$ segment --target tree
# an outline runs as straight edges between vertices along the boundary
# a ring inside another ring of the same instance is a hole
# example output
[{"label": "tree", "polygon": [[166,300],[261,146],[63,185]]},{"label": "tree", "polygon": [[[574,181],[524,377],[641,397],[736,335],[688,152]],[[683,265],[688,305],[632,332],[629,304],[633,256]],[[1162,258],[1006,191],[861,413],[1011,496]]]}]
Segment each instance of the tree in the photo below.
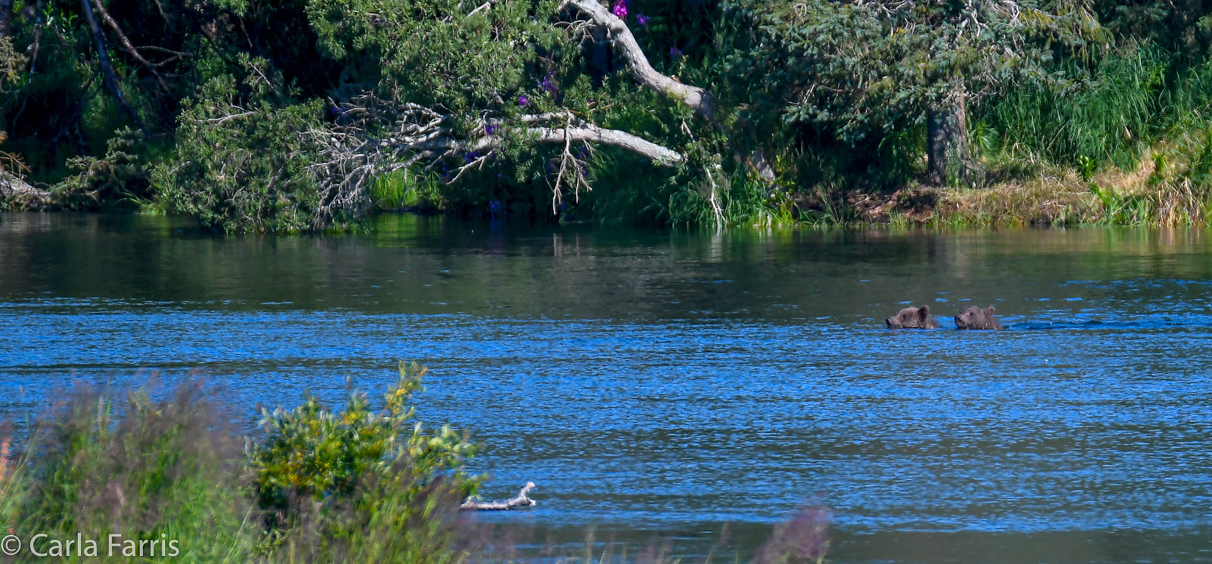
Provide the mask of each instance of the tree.
[{"label": "tree", "polygon": [[732,6],[743,20],[753,22],[754,37],[732,64],[743,81],[758,85],[754,112],[782,112],[785,121],[852,144],[872,136],[881,138],[901,129],[925,125],[929,176],[934,182],[951,183],[969,180],[976,166],[968,148],[967,109],[970,104],[1020,82],[1048,80],[1058,58],[1086,57],[1108,37],[1091,12],[1081,5],[1062,1],[1040,2],[927,0],[921,3],[904,0],[805,2],[774,0],[766,2],[738,2]]}]

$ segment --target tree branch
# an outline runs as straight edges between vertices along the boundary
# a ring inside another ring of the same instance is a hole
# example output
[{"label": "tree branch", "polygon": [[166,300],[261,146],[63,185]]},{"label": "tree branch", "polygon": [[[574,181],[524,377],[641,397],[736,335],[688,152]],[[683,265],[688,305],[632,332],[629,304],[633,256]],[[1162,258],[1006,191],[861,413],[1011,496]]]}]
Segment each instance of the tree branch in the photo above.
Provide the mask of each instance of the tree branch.
[{"label": "tree branch", "polygon": [[105,84],[111,94],[136,125],[141,129],[146,137],[150,137],[148,130],[136,111],[130,105],[123,94],[116,74],[109,59],[104,38],[97,23],[90,0],[81,0],[82,8],[94,39]]},{"label": "tree branch", "polygon": [[[557,210],[562,188],[567,185],[579,194],[580,188],[591,189],[583,178],[584,164],[570,151],[573,143],[608,145],[618,147],[650,159],[658,166],[673,166],[687,161],[683,154],[623,131],[604,129],[575,117],[571,112],[525,115],[514,121],[516,128],[498,119],[486,119],[476,131],[500,128],[499,132],[471,138],[459,137],[448,123],[451,117],[417,104],[381,100],[370,92],[352,97],[351,102],[335,106],[338,113],[336,125],[316,128],[306,133],[307,142],[315,147],[318,157],[307,168],[318,181],[321,204],[314,219],[319,227],[339,212],[356,212],[370,205],[368,185],[378,176],[408,168],[421,161],[429,168],[449,159],[462,157],[467,160],[447,183],[455,184],[469,171],[482,169],[505,143],[509,135],[534,143],[559,143],[563,145],[559,174],[553,187],[553,205]],[[248,112],[231,113],[208,120],[217,123],[248,116]],[[558,120],[563,120],[563,127],[542,125]]]},{"label": "tree branch", "polygon": [[619,147],[648,158],[659,166],[672,166],[684,162],[685,158],[682,154],[629,133],[620,130],[604,129],[592,124],[583,124],[562,128],[526,128],[526,133],[535,137],[537,141],[545,143],[588,142]]},{"label": "tree branch", "polygon": [[38,189],[27,183],[19,177],[0,168],[0,203],[15,206],[22,209],[37,210],[50,206],[52,202],[52,194],[48,191]]},{"label": "tree branch", "polygon": [[148,69],[156,79],[163,90],[167,92],[168,88],[163,79],[156,70],[157,65],[154,65],[145,59],[131,43],[121,29],[118,24],[106,10],[100,0],[93,0],[93,5],[96,11],[117,36],[124,49],[129,55]]},{"label": "tree branch", "polygon": [[610,31],[615,46],[621,49],[636,80],[645,86],[662,93],[684,103],[712,123],[716,123],[715,110],[716,102],[711,93],[702,88],[684,84],[658,72],[653,68],[626,24],[603,6],[596,0],[568,0],[567,4],[590,16],[595,24],[606,28]]},{"label": "tree branch", "polygon": [[[728,132],[716,115],[717,103],[713,95],[706,89],[682,83],[657,71],[652,67],[626,23],[608,10],[596,0],[566,0],[566,5],[570,5],[591,18],[594,23],[609,30],[615,46],[621,50],[637,82],[685,104],[709,122],[719,131],[727,136]],[[760,147],[745,155],[733,147],[734,155],[738,162],[748,164],[765,183],[773,183],[775,179],[774,171]]]},{"label": "tree branch", "polygon": [[527,496],[528,492],[536,487],[533,482],[528,482],[519,492],[517,496],[503,502],[483,502],[473,501],[474,497],[468,497],[460,507],[460,510],[491,510],[495,511],[504,510],[509,510],[521,507],[529,507],[537,505],[537,502],[531,499]]}]

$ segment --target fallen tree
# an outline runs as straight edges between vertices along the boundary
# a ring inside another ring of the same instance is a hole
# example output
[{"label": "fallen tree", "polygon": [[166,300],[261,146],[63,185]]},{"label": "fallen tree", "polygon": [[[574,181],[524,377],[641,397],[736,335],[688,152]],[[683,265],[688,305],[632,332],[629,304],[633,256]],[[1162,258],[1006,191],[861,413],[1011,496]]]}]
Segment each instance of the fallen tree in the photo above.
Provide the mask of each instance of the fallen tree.
[{"label": "fallen tree", "polygon": [[[305,135],[317,148],[318,157],[308,168],[319,184],[321,206],[316,215],[317,226],[330,221],[339,210],[357,210],[370,205],[368,187],[380,175],[415,167],[430,169],[447,159],[464,162],[446,184],[458,183],[468,171],[482,169],[509,140],[518,140],[525,143],[562,145],[559,169],[552,187],[554,209],[562,200],[563,189],[569,187],[576,193],[590,187],[585,178],[585,162],[572,151],[573,143],[615,146],[643,156],[659,166],[672,166],[685,162],[685,155],[627,132],[599,127],[576,116],[572,112],[523,115],[512,126],[502,119],[485,120],[480,123],[475,137],[459,137],[452,116],[414,103],[403,103],[382,99],[366,91],[336,108],[341,117],[335,125],[311,128]],[[244,112],[229,117],[248,117]]]},{"label": "fallen tree", "polygon": [[52,202],[52,194],[48,191],[39,189],[29,184],[19,177],[7,171],[0,169],[0,204],[20,209],[39,210],[50,206]]}]

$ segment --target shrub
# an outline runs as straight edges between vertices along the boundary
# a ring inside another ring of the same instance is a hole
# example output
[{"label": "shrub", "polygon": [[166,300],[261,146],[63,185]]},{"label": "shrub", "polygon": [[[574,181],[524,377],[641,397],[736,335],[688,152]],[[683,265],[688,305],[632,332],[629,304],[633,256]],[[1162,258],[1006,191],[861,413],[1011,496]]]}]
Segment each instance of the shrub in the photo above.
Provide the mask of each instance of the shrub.
[{"label": "shrub", "polygon": [[[263,98],[253,98],[242,106],[234,77],[225,75],[208,81],[196,101],[187,102],[177,130],[178,144],[176,156],[154,169],[153,180],[159,199],[167,212],[195,216],[203,227],[231,232],[298,232],[328,225],[316,216],[321,204],[315,181],[307,169],[312,153],[304,134],[318,122],[321,111],[320,101],[276,107]],[[336,217],[336,227],[348,227],[354,217]]]},{"label": "shrub", "polygon": [[[482,479],[465,475],[461,463],[474,452],[472,443],[446,426],[429,433],[415,419],[415,410],[408,406],[426,369],[402,362],[399,382],[390,388],[381,411],[373,410],[365,395],[352,390],[344,412],[332,412],[311,396],[293,411],[262,412],[263,436],[242,446],[229,423],[234,417],[196,383],[187,383],[158,401],[150,388],[131,393],[122,405],[95,388],[81,388],[34,425],[28,440],[17,450],[9,433],[0,434],[0,526],[25,539],[44,532],[52,539],[98,539],[97,557],[107,559],[109,533],[121,534],[123,540],[164,541],[148,561],[226,562],[285,561],[449,562],[466,556],[456,527],[459,501],[473,492]],[[115,551],[114,560],[129,560]]]}]

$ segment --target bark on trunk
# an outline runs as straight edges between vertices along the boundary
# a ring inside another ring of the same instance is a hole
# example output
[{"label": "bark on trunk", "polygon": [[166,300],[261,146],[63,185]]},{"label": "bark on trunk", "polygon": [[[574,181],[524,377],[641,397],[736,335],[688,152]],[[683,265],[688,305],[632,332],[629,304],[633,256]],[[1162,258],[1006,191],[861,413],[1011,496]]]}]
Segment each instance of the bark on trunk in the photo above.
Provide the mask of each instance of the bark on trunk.
[{"label": "bark on trunk", "polygon": [[39,210],[50,206],[52,202],[52,193],[35,188],[17,176],[4,170],[0,169],[0,210],[4,207],[12,207],[25,210]]},{"label": "bark on trunk", "polygon": [[928,167],[929,177],[933,182],[946,185],[969,181],[975,169],[969,154],[969,143],[966,116],[966,100],[963,92],[954,92],[928,113],[927,119]]}]

